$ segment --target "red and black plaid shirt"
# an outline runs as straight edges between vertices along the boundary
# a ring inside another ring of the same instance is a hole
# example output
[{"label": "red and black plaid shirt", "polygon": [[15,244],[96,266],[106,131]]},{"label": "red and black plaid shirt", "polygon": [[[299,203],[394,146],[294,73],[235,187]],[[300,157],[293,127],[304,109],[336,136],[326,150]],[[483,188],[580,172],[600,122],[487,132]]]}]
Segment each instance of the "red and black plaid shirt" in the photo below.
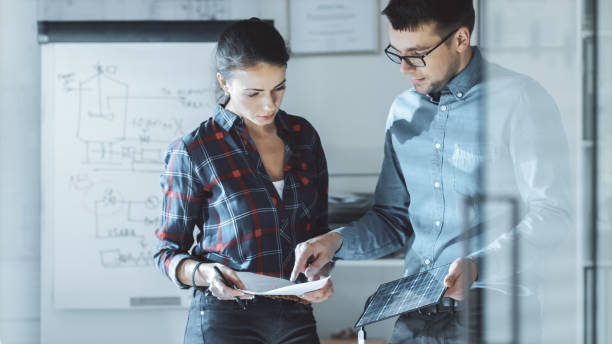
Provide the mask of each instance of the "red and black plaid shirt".
[{"label": "red and black plaid shirt", "polygon": [[294,248],[299,243],[328,231],[327,214],[327,198],[328,178],[326,161],[318,134],[305,119],[278,111],[275,120],[279,136],[285,143],[284,186],[282,201],[266,172],[254,143],[249,136],[243,120],[221,106],[217,106],[213,117],[201,124],[199,128],[170,144],[165,160],[166,168],[161,177],[161,185],[164,193],[160,225],[156,232],[158,246],[154,258],[159,269],[182,288],[188,287],[177,281],[176,268],[183,259],[190,258],[202,261],[218,262],[240,271],[248,271],[288,279],[294,264]]}]

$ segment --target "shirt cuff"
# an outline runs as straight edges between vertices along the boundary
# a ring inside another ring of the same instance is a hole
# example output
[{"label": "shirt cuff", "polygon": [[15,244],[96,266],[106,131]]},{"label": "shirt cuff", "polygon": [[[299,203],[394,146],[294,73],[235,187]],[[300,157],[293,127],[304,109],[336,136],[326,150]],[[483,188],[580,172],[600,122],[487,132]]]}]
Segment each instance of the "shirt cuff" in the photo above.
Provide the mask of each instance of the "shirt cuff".
[{"label": "shirt cuff", "polygon": [[334,232],[338,234],[343,238],[342,243],[340,249],[334,254],[333,261],[340,259],[346,259],[350,256],[352,252],[348,252],[350,247],[355,247],[355,245],[350,244],[358,239],[354,236],[356,235],[351,235],[351,230],[346,227],[340,227],[329,232]]},{"label": "shirt cuff", "polygon": [[179,288],[183,289],[187,289],[191,287],[190,285],[186,285],[179,281],[177,274],[178,272],[178,267],[183,260],[190,258],[192,258],[190,255],[186,254],[177,254],[171,259],[167,273],[169,277]]}]

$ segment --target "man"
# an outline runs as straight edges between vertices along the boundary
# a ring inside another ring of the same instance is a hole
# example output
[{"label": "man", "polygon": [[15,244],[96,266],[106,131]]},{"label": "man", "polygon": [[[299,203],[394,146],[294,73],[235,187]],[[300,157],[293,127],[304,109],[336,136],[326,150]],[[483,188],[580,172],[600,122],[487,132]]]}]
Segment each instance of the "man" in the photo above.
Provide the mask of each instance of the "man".
[{"label": "man", "polygon": [[[298,245],[292,279],[303,273],[310,278],[317,278],[320,268],[333,259],[372,259],[399,250],[408,243],[405,264],[405,276],[449,264],[449,270],[443,282],[447,288],[443,302],[436,307],[402,315],[396,323],[391,342],[438,342],[443,338],[460,342],[469,334],[471,343],[483,336],[478,327],[463,328],[461,310],[466,308],[461,302],[467,294],[476,296],[479,290],[495,291],[495,296],[486,300],[507,298],[518,290],[521,297],[532,298],[536,283],[537,265],[523,257],[536,257],[543,249],[554,246],[564,235],[569,227],[567,146],[558,112],[553,100],[539,84],[529,78],[484,61],[478,48],[469,46],[475,18],[472,0],[391,0],[382,13],[389,19],[389,43],[385,53],[411,81],[414,87],[400,94],[391,105],[387,122],[383,164],[375,193],[375,205],[359,221]],[[478,197],[465,208],[467,197],[488,194],[517,196],[522,209],[519,221],[510,225],[506,221],[508,211],[496,209],[485,215]],[[515,237],[521,243],[520,288],[513,284],[514,270],[509,259]],[[537,307],[528,318],[538,324]],[[478,306],[469,308],[473,316],[483,310]],[[537,328],[528,341],[537,341]],[[486,170],[494,166],[494,173]]]}]

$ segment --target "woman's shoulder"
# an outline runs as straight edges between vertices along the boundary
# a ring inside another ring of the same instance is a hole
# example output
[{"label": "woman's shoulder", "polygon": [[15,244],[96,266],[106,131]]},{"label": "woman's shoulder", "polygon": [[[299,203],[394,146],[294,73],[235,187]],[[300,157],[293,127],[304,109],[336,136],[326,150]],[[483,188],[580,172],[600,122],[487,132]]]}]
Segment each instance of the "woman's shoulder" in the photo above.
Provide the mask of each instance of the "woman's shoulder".
[{"label": "woman's shoulder", "polygon": [[212,117],[200,123],[200,125],[191,131],[187,133],[182,136],[177,138],[170,143],[169,149],[181,147],[189,152],[191,152],[194,148],[199,146],[203,146],[206,141],[207,137],[215,136],[218,131],[219,133],[219,127],[212,118]]},{"label": "woman's shoulder", "polygon": [[308,120],[303,117],[297,115],[289,114],[280,109],[278,114],[281,125],[287,130],[299,136],[303,135],[306,137],[318,136],[316,130],[312,124]]}]

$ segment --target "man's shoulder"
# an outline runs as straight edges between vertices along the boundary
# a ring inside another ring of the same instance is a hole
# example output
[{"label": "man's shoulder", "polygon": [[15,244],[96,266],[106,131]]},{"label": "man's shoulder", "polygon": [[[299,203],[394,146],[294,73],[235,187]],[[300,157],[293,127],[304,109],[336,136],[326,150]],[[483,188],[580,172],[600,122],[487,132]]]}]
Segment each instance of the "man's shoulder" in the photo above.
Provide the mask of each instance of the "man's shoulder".
[{"label": "man's shoulder", "polygon": [[527,75],[501,66],[494,63],[487,63],[485,71],[485,76],[482,83],[485,85],[485,89],[492,92],[502,92],[516,96],[527,95],[534,93],[547,93],[543,86],[538,81]]}]

